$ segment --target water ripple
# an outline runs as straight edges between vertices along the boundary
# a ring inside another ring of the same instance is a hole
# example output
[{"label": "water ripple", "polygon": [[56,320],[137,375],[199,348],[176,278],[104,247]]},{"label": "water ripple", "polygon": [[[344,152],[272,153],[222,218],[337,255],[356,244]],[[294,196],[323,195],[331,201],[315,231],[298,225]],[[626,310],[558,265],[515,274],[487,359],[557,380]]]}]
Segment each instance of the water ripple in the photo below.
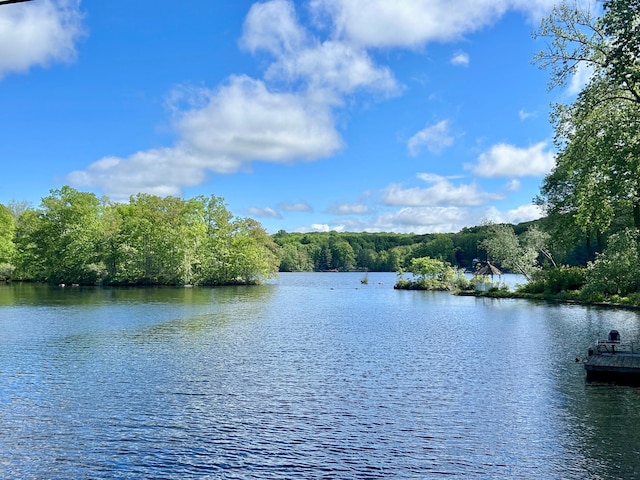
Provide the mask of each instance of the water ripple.
[{"label": "water ripple", "polygon": [[126,296],[126,302],[101,300],[92,306],[20,306],[20,316],[5,308],[0,312],[0,477],[4,479],[221,479],[352,479],[457,477],[462,478],[639,478],[636,460],[640,452],[640,397],[634,389],[587,386],[573,359],[594,334],[612,324],[630,334],[638,331],[638,319],[579,308],[562,308],[513,301],[491,302],[420,292],[398,292],[380,287],[371,274],[372,288],[324,285],[329,277],[359,285],[359,276],[316,277],[301,276],[259,295],[241,289],[213,290],[205,302],[203,293],[194,292],[199,302],[181,304],[176,291],[163,303],[160,292]]}]

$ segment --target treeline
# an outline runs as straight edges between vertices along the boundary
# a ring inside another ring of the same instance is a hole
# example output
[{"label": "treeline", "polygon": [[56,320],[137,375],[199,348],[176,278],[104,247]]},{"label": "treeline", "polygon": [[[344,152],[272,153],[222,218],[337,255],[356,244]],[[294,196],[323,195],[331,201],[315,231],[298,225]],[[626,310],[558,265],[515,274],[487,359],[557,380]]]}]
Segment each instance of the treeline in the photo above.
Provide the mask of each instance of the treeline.
[{"label": "treeline", "polygon": [[[419,235],[415,234],[348,232],[289,233],[282,231],[270,236],[254,219],[233,217],[221,198],[213,196],[188,199],[141,194],[133,196],[125,203],[119,203],[65,186],[43,198],[38,209],[18,202],[0,206],[0,279],[72,284],[137,285],[219,285],[256,283],[281,271],[398,271],[409,268],[413,259],[428,257],[445,262],[457,268],[468,269],[476,258],[487,258],[481,247],[489,232],[487,225],[464,229],[457,233]],[[525,231],[528,223],[513,227],[517,233]]]},{"label": "treeline", "polygon": [[473,260],[482,254],[478,249],[478,245],[486,236],[486,227],[466,228],[457,233],[416,235],[418,234],[330,232],[302,233],[289,233],[281,230],[272,237],[281,248],[280,255],[280,271],[326,271],[330,270],[347,271],[399,271],[409,265],[412,259],[426,257],[442,260],[460,268],[470,268]]},{"label": "treeline", "polygon": [[[475,260],[489,260],[500,263],[496,256],[488,255],[487,241],[495,236],[495,229],[501,225],[486,223],[478,226],[465,228],[456,233],[417,234],[350,232],[325,232],[303,233],[279,231],[272,238],[280,248],[280,271],[393,271],[408,270],[412,260],[427,257],[445,262],[458,269],[472,269]],[[559,241],[545,237],[544,248],[534,248],[535,256],[544,261],[543,251],[548,248],[559,263],[571,266],[583,266],[594,259],[606,237],[594,241],[584,237],[573,238],[571,243],[559,237]],[[534,231],[546,232],[551,229],[550,219],[542,219],[514,225],[505,224],[501,226],[513,233],[513,242],[521,241]],[[503,271],[521,273],[518,269],[511,266],[507,262],[503,267]]]},{"label": "treeline", "polygon": [[221,198],[213,196],[187,199],[140,194],[131,197],[128,203],[117,203],[65,186],[44,198],[37,210],[18,204],[0,205],[0,278],[55,283],[129,285],[151,284],[168,285],[186,284],[217,285],[254,283],[277,272],[279,259],[277,246],[259,223],[251,219],[234,217],[227,209]]}]

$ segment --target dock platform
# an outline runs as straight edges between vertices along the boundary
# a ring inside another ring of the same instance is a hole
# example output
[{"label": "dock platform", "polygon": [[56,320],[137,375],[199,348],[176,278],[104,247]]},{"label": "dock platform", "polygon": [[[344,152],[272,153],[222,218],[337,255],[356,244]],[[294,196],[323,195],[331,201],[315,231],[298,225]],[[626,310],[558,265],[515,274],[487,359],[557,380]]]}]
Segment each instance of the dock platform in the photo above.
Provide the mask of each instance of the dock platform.
[{"label": "dock platform", "polygon": [[640,385],[640,351],[637,345],[629,344],[621,344],[618,332],[614,330],[610,332],[608,340],[598,340],[595,350],[589,349],[589,355],[585,361],[584,366],[586,371],[587,381],[599,381],[629,384]]}]

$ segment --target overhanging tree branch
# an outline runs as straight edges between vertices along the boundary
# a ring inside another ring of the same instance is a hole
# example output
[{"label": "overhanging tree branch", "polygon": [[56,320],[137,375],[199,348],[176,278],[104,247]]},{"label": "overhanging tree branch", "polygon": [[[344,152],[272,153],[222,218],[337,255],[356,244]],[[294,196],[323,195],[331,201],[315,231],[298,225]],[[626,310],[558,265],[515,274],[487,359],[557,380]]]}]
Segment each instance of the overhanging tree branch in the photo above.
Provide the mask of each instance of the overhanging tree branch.
[{"label": "overhanging tree branch", "polygon": [[17,3],[26,2],[32,0],[0,0],[0,5]]}]

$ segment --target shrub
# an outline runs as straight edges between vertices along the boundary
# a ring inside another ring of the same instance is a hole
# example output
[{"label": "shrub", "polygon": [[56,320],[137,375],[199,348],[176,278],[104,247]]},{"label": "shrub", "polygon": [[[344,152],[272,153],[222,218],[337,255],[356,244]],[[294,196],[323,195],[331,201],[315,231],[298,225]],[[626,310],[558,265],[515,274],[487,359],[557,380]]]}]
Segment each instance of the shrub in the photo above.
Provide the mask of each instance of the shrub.
[{"label": "shrub", "polygon": [[13,273],[15,269],[16,268],[12,265],[7,263],[0,263],[0,281],[6,281],[12,278]]},{"label": "shrub", "polygon": [[564,292],[580,290],[584,286],[586,279],[586,268],[562,266],[561,267],[542,270],[537,271],[534,275],[532,281],[518,288],[518,291],[525,293],[537,294],[556,295]]},{"label": "shrub", "polygon": [[413,280],[407,280],[403,278],[404,272],[399,270],[398,274],[399,278],[394,286],[398,289],[445,290],[451,290],[455,288],[462,289],[468,288],[469,282],[462,271],[454,269],[449,263],[428,257],[412,258],[408,270],[413,276]]},{"label": "shrub", "polygon": [[636,292],[640,289],[640,256],[638,252],[638,231],[634,229],[628,229],[611,236],[606,250],[601,254],[597,256],[596,260],[588,265],[587,269],[585,286],[583,292],[585,296],[596,296],[625,295]]}]

